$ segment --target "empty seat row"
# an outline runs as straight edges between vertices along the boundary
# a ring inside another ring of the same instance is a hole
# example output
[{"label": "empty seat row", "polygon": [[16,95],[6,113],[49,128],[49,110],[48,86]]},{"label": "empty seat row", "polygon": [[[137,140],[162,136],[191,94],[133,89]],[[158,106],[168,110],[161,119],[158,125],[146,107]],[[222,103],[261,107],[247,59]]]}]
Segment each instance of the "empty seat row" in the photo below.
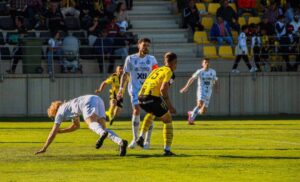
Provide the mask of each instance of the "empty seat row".
[{"label": "empty seat row", "polygon": [[233,59],[235,58],[232,47],[231,46],[227,46],[226,45],[222,46],[219,46],[218,51],[218,55],[217,52],[217,48],[214,46],[203,46],[203,53],[204,57],[213,58],[211,59],[222,57],[220,58],[229,59]]},{"label": "empty seat row", "polygon": [[[196,31],[194,34],[194,42],[198,44],[210,44],[211,42],[209,41],[208,34],[206,31]],[[238,36],[238,32],[236,31],[231,30],[231,33],[234,41],[236,41]]]},{"label": "empty seat row", "polygon": [[[220,4],[218,3],[210,3],[207,5],[207,9],[205,3],[196,3],[196,7],[198,11],[204,11],[208,12],[208,14],[212,15],[216,15],[216,13],[218,9],[220,6]],[[237,9],[235,4],[233,3],[229,3],[229,7],[230,5],[237,13]]]}]

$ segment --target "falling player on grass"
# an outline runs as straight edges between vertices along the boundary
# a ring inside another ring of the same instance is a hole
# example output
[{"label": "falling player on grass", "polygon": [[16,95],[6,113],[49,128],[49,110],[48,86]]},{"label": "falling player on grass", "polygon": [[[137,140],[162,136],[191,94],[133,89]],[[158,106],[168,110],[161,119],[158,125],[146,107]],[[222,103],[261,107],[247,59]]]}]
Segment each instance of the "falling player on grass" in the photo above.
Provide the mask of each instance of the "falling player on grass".
[{"label": "falling player on grass", "polygon": [[[116,72],[109,76],[106,80],[102,82],[99,88],[100,89],[95,90],[95,93],[101,93],[107,85],[111,84],[111,87],[109,91],[110,97],[110,106],[108,110],[105,113],[110,123],[110,125],[112,125],[115,118],[121,112],[123,105],[123,99],[117,100],[117,95],[119,90],[120,84],[121,75],[123,74],[123,67],[124,66],[120,65],[116,67]],[[129,79],[125,80],[125,87],[126,87],[128,80]]]},{"label": "falling player on grass", "polygon": [[[169,88],[175,77],[173,71],[177,70],[176,69],[177,63],[177,55],[171,52],[165,53],[164,60],[165,66],[160,67],[152,71],[143,84],[140,90],[139,95],[139,104],[141,108],[147,112],[147,114],[153,117],[159,117],[163,121],[164,125],[163,129],[164,147],[164,156],[170,156],[175,155],[170,150],[173,138],[173,131],[172,118],[171,113],[176,113],[175,109],[172,105],[168,94]],[[152,124],[153,120],[151,117],[147,120],[144,120],[140,133],[138,140],[136,142],[138,146],[144,147],[144,140],[146,133]]]},{"label": "falling player on grass", "polygon": [[[80,115],[82,115],[86,123],[92,131],[101,136],[96,143],[96,149],[99,149],[102,145],[106,137],[109,137],[112,141],[120,146],[120,151],[119,156],[126,156],[127,141],[123,140],[110,130],[106,129],[105,116],[105,109],[103,101],[99,96],[93,95],[84,95],[64,103],[60,101],[53,101],[48,109],[48,115],[50,118],[54,118],[54,124],[50,133],[47,140],[44,145],[40,150],[35,153],[36,154],[44,153],[55,138],[57,134],[72,132],[80,128]],[[72,120],[72,123],[70,127],[62,129],[60,129],[60,124],[66,120]]]},{"label": "falling player on grass", "polygon": [[[124,72],[121,78],[121,83],[118,95],[117,96],[118,99],[122,99],[123,97],[125,86],[125,81],[129,76],[130,78],[128,86],[128,91],[131,98],[132,107],[133,111],[132,116],[132,125],[133,139],[128,147],[131,148],[135,148],[140,124],[140,109],[138,101],[138,94],[142,85],[147,77],[150,73],[150,72],[158,67],[157,61],[154,56],[149,54],[149,49],[151,41],[147,38],[143,38],[138,41],[138,53],[127,56],[124,66]],[[145,140],[144,149],[148,149],[150,145],[150,139],[152,131],[153,125],[149,128]],[[152,117],[146,114],[144,120],[150,119]]]},{"label": "falling player on grass", "polygon": [[202,61],[202,68],[197,70],[188,81],[184,87],[179,91],[182,93],[187,92],[189,87],[197,77],[198,81],[197,94],[197,104],[193,111],[189,111],[188,114],[188,124],[193,125],[195,119],[199,112],[202,115],[206,113],[209,103],[212,92],[212,88],[218,79],[216,75],[216,71],[213,69],[209,68],[209,59],[205,57]]}]

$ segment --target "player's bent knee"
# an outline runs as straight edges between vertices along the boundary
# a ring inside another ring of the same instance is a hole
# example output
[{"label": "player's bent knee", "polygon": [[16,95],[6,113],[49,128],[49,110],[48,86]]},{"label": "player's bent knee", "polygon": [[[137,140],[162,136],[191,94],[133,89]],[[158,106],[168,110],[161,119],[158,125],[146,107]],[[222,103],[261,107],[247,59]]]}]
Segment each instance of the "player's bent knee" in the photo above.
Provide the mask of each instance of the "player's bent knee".
[{"label": "player's bent knee", "polygon": [[172,121],[172,117],[170,112],[167,112],[167,113],[160,117],[164,124],[165,123],[168,124],[166,123],[171,123]]}]

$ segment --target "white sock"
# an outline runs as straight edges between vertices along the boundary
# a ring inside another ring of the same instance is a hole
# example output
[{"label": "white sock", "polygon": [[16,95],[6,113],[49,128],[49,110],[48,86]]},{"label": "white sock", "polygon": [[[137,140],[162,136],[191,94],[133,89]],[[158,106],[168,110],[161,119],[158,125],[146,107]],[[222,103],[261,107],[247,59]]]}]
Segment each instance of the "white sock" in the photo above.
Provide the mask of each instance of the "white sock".
[{"label": "white sock", "polygon": [[115,143],[119,145],[122,145],[123,143],[122,139],[116,135],[113,131],[107,129],[106,131],[108,132],[108,136],[110,140],[111,140]]},{"label": "white sock", "polygon": [[150,143],[151,135],[152,135],[153,127],[154,127],[153,122],[152,123],[148,130],[146,134],[146,137],[143,136],[144,139],[145,137],[145,141],[149,143]]},{"label": "white sock", "polygon": [[138,132],[140,124],[140,115],[132,115],[132,128],[133,136],[133,140],[136,141],[138,137]]},{"label": "white sock", "polygon": [[195,119],[198,114],[199,110],[198,106],[197,106],[193,109],[191,117],[193,121],[194,119],[195,121]]},{"label": "white sock", "polygon": [[102,127],[98,122],[91,122],[89,125],[89,127],[92,131],[101,136],[103,135],[105,131]]}]

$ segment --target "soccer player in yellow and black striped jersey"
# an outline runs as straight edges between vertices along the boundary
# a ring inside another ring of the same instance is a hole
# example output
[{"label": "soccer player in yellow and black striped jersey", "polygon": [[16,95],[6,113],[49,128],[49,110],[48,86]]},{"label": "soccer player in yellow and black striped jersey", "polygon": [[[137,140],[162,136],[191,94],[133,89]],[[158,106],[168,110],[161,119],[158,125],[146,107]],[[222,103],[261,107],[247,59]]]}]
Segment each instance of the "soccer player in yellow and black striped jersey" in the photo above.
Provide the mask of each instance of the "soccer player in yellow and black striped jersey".
[{"label": "soccer player in yellow and black striped jersey", "polygon": [[164,155],[167,156],[175,155],[170,150],[173,138],[173,131],[172,118],[171,113],[176,113],[175,109],[172,105],[169,98],[168,93],[169,88],[175,77],[173,72],[176,68],[177,64],[177,55],[171,52],[167,52],[164,57],[164,61],[165,65],[152,71],[143,84],[139,93],[139,104],[141,108],[147,112],[141,129],[140,136],[136,142],[139,146],[143,147],[145,135],[152,123],[154,117],[159,117],[163,121],[164,125],[163,129],[164,145]]},{"label": "soccer player in yellow and black striped jersey", "polygon": [[[99,88],[99,89],[96,90],[95,93],[99,93],[103,91],[106,86],[106,85],[110,84],[111,86],[110,91],[109,89],[110,97],[110,106],[108,110],[106,113],[107,116],[111,126],[113,122],[115,117],[121,112],[121,108],[123,107],[123,100],[117,100],[116,96],[119,91],[120,84],[120,80],[121,76],[123,73],[123,67],[124,66],[120,65],[116,67],[116,72],[109,76],[106,80],[102,82]],[[125,84],[129,83],[128,82],[128,80],[127,80]]]}]

